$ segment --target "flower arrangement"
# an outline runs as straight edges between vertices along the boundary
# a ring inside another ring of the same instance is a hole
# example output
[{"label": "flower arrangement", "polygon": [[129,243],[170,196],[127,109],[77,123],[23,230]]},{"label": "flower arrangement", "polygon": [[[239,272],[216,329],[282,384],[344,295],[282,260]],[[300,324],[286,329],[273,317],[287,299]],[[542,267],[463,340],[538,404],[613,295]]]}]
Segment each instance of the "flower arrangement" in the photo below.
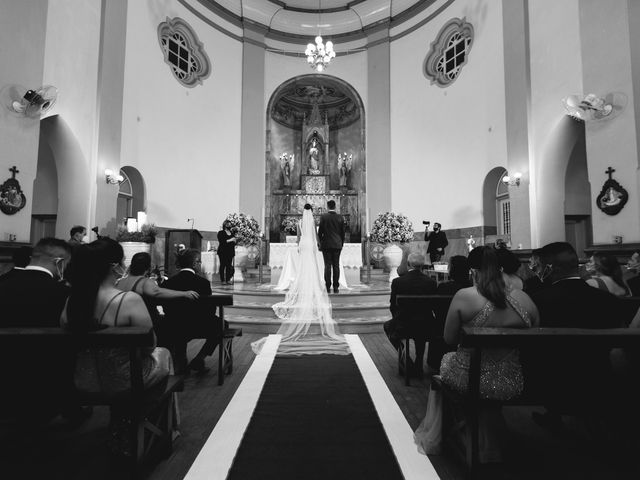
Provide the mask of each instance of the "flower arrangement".
[{"label": "flower arrangement", "polygon": [[371,229],[370,235],[373,242],[385,244],[396,242],[402,243],[412,241],[414,232],[411,221],[404,215],[390,212],[380,213],[374,222]]},{"label": "flower arrangement", "polygon": [[285,217],[282,221],[281,226],[284,233],[291,235],[296,235],[297,233],[297,222],[294,218],[290,217]]},{"label": "flower arrangement", "polygon": [[234,213],[228,215],[225,220],[231,224],[231,232],[238,240],[237,245],[253,245],[257,244],[260,237],[260,228],[258,222],[252,217],[243,213],[238,214]]},{"label": "flower arrangement", "polygon": [[129,232],[126,226],[123,225],[117,226],[116,237],[117,242],[133,242],[154,243],[158,232],[154,224],[146,224],[141,227],[139,231],[133,232]]}]

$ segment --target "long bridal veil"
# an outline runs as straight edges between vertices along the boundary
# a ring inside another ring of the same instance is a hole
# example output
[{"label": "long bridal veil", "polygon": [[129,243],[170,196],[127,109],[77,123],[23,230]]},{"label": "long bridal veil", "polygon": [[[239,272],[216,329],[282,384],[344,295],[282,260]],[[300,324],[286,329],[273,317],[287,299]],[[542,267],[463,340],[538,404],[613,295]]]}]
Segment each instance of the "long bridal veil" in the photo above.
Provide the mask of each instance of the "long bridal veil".
[{"label": "long bridal veil", "polygon": [[[285,296],[285,300],[272,306],[273,310],[282,323],[277,333],[283,335],[277,355],[334,354],[349,354],[350,350],[343,336],[338,334],[336,324],[331,315],[331,302],[319,275],[318,253],[314,218],[311,210],[304,210],[300,227],[299,258],[297,274]],[[255,353],[259,353],[266,338],[251,343]]]}]

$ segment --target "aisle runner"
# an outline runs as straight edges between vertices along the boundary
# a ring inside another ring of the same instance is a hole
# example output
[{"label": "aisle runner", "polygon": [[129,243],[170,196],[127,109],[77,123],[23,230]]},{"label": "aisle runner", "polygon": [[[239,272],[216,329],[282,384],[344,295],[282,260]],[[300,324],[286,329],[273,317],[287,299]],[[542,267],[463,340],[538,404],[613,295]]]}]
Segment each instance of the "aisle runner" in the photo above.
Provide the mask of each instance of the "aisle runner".
[{"label": "aisle runner", "polygon": [[403,477],[353,357],[340,355],[308,355],[295,358],[276,357],[251,420],[237,454],[229,476],[231,480],[267,479],[378,479],[393,480]]},{"label": "aisle runner", "polygon": [[412,440],[412,432],[403,415],[357,335],[345,335],[354,356],[323,355],[273,359],[281,336],[271,335],[240,386],[185,478],[191,480],[228,478],[233,480],[258,479],[393,479],[429,479],[438,477],[427,457],[419,454]]}]

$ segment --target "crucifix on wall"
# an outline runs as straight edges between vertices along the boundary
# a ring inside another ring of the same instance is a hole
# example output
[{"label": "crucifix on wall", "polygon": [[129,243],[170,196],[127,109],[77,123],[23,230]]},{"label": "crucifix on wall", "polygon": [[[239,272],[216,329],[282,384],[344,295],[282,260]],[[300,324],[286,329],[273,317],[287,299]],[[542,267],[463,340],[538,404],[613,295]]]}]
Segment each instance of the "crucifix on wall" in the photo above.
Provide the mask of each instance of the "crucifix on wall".
[{"label": "crucifix on wall", "polygon": [[26,198],[16,177],[16,175],[20,172],[15,165],[9,169],[12,175],[11,178],[7,179],[0,187],[0,211],[8,215],[13,215],[22,209],[26,204]]},{"label": "crucifix on wall", "polygon": [[608,178],[605,182],[599,195],[597,196],[596,201],[598,208],[608,215],[615,215],[620,212],[628,200],[628,192],[616,181],[611,177],[616,170],[609,166],[605,172],[608,176]]}]

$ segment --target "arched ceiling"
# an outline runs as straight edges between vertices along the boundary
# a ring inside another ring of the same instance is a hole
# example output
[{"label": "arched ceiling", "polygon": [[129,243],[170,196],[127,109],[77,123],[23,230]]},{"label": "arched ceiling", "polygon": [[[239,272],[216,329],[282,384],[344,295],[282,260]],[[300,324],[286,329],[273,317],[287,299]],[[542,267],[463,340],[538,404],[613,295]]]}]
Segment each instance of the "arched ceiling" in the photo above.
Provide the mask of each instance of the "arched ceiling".
[{"label": "arched ceiling", "polygon": [[306,37],[318,35],[319,30],[322,35],[349,36],[355,34],[361,34],[367,30],[381,24],[406,21],[436,1],[434,0],[264,0],[197,0],[212,10],[241,22],[246,20],[265,27],[268,31],[292,37],[302,36]]}]

